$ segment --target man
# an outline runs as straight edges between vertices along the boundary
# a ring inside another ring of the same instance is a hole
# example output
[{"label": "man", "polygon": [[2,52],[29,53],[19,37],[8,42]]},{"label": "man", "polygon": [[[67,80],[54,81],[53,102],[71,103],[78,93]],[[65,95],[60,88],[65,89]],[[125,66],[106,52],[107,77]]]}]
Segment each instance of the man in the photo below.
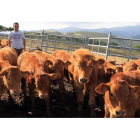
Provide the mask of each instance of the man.
[{"label": "man", "polygon": [[[24,32],[23,34],[20,30],[19,32],[19,23],[15,22],[13,25],[14,31],[12,31],[9,35],[9,39],[8,43],[11,48],[11,38],[12,40],[12,49],[13,47],[16,51],[18,55],[19,56],[22,52],[22,46],[24,46],[24,51],[25,49],[25,39]],[[23,39],[23,43],[22,41]]]}]

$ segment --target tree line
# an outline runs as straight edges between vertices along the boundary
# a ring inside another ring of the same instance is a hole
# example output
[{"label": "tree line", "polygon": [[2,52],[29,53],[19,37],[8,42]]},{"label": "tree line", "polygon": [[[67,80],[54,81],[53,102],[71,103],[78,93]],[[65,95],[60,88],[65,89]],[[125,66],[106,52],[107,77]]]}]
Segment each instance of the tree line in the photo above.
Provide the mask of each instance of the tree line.
[{"label": "tree line", "polygon": [[11,27],[8,27],[8,28],[1,25],[0,26],[0,30],[5,31],[10,31],[15,30]]}]

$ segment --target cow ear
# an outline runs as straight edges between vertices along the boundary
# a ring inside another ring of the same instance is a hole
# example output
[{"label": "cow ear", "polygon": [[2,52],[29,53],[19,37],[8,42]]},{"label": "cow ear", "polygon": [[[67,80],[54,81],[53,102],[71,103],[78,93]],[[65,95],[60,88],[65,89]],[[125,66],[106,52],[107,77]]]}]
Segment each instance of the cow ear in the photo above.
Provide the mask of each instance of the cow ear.
[{"label": "cow ear", "polygon": [[78,57],[77,56],[73,54],[74,55],[72,55],[74,59],[78,62]]},{"label": "cow ear", "polygon": [[28,71],[21,70],[21,72],[22,76],[26,79],[28,79],[28,78],[30,74],[30,72]]},{"label": "cow ear", "polygon": [[113,72],[115,72],[116,68],[117,67],[108,67],[107,69],[106,67],[105,73],[110,74]]},{"label": "cow ear", "polygon": [[65,68],[68,68],[69,65],[71,65],[71,63],[72,62],[68,61],[64,63]]},{"label": "cow ear", "polygon": [[42,78],[46,76],[50,79],[48,80],[55,80],[59,77],[58,74],[54,73],[51,74],[47,73],[43,73],[45,74],[41,74],[40,77],[42,77]]},{"label": "cow ear", "polygon": [[100,65],[101,65],[106,61],[103,59],[99,59],[97,60]]},{"label": "cow ear", "polygon": [[116,60],[114,59],[109,61],[111,62],[110,63],[114,65],[116,64]]},{"label": "cow ear", "polygon": [[8,72],[8,68],[5,69],[0,72],[0,78],[1,78],[5,75],[6,76]]},{"label": "cow ear", "polygon": [[109,86],[107,84],[103,83],[99,85],[98,85],[95,90],[96,92],[100,94],[104,94],[109,88]]},{"label": "cow ear", "polygon": [[58,49],[51,55],[56,56],[56,54],[61,50],[59,49]]},{"label": "cow ear", "polygon": [[116,71],[115,69],[116,73],[121,72],[123,72],[123,68],[119,66],[116,66]]},{"label": "cow ear", "polygon": [[137,95],[140,96],[140,87],[138,86],[133,86],[129,85],[129,90],[131,95],[135,93],[139,94]]},{"label": "cow ear", "polygon": [[126,64],[126,62],[124,62],[120,65],[123,66],[127,65]]},{"label": "cow ear", "polygon": [[53,65],[52,61],[48,59],[45,61],[46,66],[47,65]]}]

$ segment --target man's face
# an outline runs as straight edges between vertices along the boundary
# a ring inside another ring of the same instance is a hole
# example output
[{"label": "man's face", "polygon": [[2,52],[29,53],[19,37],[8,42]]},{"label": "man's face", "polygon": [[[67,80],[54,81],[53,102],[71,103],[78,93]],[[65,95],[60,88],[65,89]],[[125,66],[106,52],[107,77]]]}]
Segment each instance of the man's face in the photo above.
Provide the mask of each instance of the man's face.
[{"label": "man's face", "polygon": [[19,27],[19,24],[14,24],[13,27],[15,31],[18,31]]}]

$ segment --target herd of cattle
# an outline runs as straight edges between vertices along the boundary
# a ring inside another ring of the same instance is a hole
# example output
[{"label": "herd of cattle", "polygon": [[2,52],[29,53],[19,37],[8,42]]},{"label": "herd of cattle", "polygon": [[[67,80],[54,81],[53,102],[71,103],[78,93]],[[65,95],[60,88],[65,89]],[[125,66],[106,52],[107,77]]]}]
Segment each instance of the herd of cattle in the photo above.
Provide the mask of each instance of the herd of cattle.
[{"label": "herd of cattle", "polygon": [[100,102],[100,108],[104,109],[105,113],[104,117],[135,117],[135,113],[140,110],[140,58],[136,62],[131,61],[127,63],[123,63],[119,66],[115,66],[115,60],[106,60],[100,56],[92,54],[90,50],[81,48],[76,50],[71,54],[65,51],[57,50],[52,54],[48,54],[45,52],[37,50],[31,52],[27,50],[21,53],[18,58],[16,51],[12,48],[7,46],[3,46],[2,41],[1,40],[0,59],[0,100],[3,93],[8,91],[12,94],[21,94],[21,89],[24,94],[26,93],[26,83],[28,83],[30,97],[32,102],[31,108],[33,114],[35,110],[35,101],[36,95],[35,88],[38,92],[39,96],[45,100],[46,104],[46,112],[48,116],[52,116],[50,106],[51,84],[59,86],[59,92],[61,96],[62,101],[65,102],[64,90],[64,77],[73,84],[73,89],[75,94],[77,98],[77,103],[78,107],[77,116],[79,116],[83,110],[84,98],[85,95],[89,95],[88,102],[91,112],[91,117],[96,117],[95,109],[96,105],[95,97],[98,97]]}]

